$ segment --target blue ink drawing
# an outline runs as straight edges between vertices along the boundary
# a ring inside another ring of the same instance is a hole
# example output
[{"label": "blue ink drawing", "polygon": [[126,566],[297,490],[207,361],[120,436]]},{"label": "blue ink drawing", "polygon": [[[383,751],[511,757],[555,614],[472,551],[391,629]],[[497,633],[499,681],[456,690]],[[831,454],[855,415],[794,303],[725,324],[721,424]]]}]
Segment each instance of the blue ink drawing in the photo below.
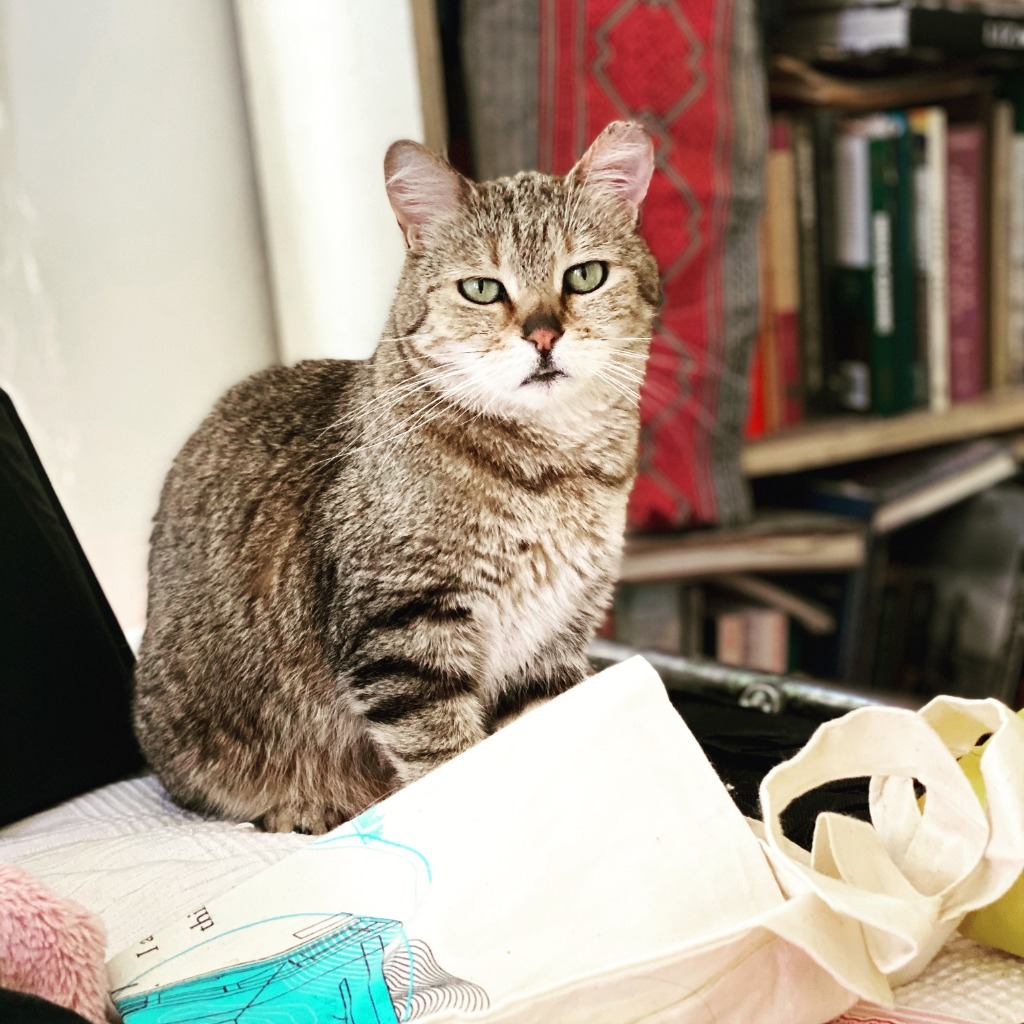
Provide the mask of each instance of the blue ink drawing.
[{"label": "blue ink drawing", "polygon": [[446,1008],[469,1011],[485,1009],[490,1003],[482,988],[442,971],[425,942],[409,942],[399,920],[340,914],[295,933],[296,946],[270,957],[218,970],[137,995],[115,991],[112,996],[126,1024],[329,1024],[400,1024]]}]

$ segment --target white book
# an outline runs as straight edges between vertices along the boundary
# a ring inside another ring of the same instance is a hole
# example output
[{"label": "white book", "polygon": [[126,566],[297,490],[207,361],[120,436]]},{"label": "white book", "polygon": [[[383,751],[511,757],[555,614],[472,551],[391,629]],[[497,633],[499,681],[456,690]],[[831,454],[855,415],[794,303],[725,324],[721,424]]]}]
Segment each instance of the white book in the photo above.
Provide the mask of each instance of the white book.
[{"label": "white book", "polygon": [[919,159],[915,159],[915,253],[918,273],[923,277],[924,291],[920,305],[927,383],[928,406],[937,413],[950,407],[950,381],[949,328],[947,166],[947,112],[942,106],[930,106],[910,111],[908,117],[911,130],[915,136],[915,145],[920,147]]},{"label": "white book", "polygon": [[1009,270],[1008,293],[1007,356],[1007,382],[1013,385],[1024,385],[1024,133],[1016,132],[1012,137],[1009,180],[1009,245],[1008,258]]}]

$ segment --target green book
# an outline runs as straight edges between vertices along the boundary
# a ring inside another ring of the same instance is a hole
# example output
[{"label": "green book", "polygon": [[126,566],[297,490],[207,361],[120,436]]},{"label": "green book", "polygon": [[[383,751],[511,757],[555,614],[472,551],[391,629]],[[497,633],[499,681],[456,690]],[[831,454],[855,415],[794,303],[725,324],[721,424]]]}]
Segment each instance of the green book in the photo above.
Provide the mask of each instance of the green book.
[{"label": "green book", "polygon": [[888,114],[896,127],[896,214],[893,243],[894,303],[897,370],[897,399],[902,411],[923,403],[925,397],[920,386],[925,371],[917,343],[917,310],[915,231],[915,170],[914,139],[906,112],[901,111]]},{"label": "green book", "polygon": [[913,406],[915,353],[912,161],[912,144],[904,114],[879,114],[866,119],[869,153],[871,229],[871,258],[873,313],[870,352],[871,410],[884,416],[902,412]]},{"label": "green book", "polygon": [[833,367],[828,383],[834,404],[840,409],[859,412],[871,411],[871,349],[874,317],[872,275],[870,162],[866,118],[842,120],[837,126],[834,144],[833,178],[835,223],[834,258],[831,269]]}]

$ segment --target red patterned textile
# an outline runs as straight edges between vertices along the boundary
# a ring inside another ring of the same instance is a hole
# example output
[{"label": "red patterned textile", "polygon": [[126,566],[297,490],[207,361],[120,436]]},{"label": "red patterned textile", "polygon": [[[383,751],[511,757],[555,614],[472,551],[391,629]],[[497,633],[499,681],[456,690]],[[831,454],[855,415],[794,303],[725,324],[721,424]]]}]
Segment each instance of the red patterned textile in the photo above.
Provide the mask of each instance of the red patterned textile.
[{"label": "red patterned textile", "polygon": [[541,169],[564,174],[609,120],[628,118],[644,121],[656,140],[656,171],[643,211],[643,231],[661,268],[665,303],[654,343],[641,405],[643,429],[638,479],[630,501],[629,526],[639,532],[744,520],[750,511],[738,463],[746,398],[745,377],[756,324],[757,293],[753,232],[761,201],[764,119],[751,4],[740,0],[539,0],[538,156]]}]

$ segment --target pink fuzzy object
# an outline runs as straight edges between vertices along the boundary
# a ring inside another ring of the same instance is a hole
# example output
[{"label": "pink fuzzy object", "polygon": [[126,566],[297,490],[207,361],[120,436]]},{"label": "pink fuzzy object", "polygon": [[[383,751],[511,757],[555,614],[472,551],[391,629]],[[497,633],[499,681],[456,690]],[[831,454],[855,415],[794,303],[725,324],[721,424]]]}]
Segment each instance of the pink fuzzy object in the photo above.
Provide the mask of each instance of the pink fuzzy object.
[{"label": "pink fuzzy object", "polygon": [[20,867],[0,863],[0,986],[41,997],[75,1011],[95,1024],[104,1024],[106,1003],[105,932],[100,920],[78,904],[57,896]]}]

